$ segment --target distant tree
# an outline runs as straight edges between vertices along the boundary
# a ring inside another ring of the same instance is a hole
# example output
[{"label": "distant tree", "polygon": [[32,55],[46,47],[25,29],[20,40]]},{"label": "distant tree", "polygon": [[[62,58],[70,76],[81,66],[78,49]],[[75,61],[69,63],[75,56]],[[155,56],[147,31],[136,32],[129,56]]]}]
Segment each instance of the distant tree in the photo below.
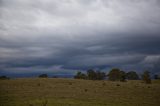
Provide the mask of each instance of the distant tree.
[{"label": "distant tree", "polygon": [[125,82],[126,80],[126,73],[123,71],[119,71],[119,78],[121,79],[118,79],[122,82]]},{"label": "distant tree", "polygon": [[97,77],[96,73],[93,69],[89,69],[87,72],[87,78],[90,80],[96,80],[97,78],[95,77]]},{"label": "distant tree", "polygon": [[120,69],[116,68],[115,68],[111,70],[108,75],[107,75],[109,80],[114,81],[116,81],[120,79]]},{"label": "distant tree", "polygon": [[106,76],[104,72],[97,71],[96,74],[96,80],[101,80],[105,79]]},{"label": "distant tree", "polygon": [[150,84],[151,83],[150,72],[148,71],[144,71],[144,73],[142,75],[142,79],[146,84]]},{"label": "distant tree", "polygon": [[87,78],[86,74],[82,73],[81,76],[82,79],[86,79]]},{"label": "distant tree", "polygon": [[9,77],[5,76],[0,76],[0,80],[2,80],[11,79]]},{"label": "distant tree", "polygon": [[154,79],[160,79],[160,76],[156,74],[155,76],[154,74]]},{"label": "distant tree", "polygon": [[114,81],[120,81],[125,82],[126,80],[126,73],[125,72],[120,70],[121,69],[115,68],[114,68],[109,72],[108,76],[107,74],[109,80]]},{"label": "distant tree", "polygon": [[73,77],[76,79],[86,79],[87,77],[84,73],[80,72],[76,72],[78,73]]},{"label": "distant tree", "polygon": [[129,80],[138,80],[139,78],[138,74],[136,73],[137,72],[131,71],[126,74],[126,78]]},{"label": "distant tree", "polygon": [[51,78],[58,78],[58,76],[54,76]]},{"label": "distant tree", "polygon": [[48,75],[46,74],[42,74],[37,77],[41,78],[48,78]]},{"label": "distant tree", "polygon": [[154,79],[158,79],[158,75],[156,75],[158,74],[154,75]]},{"label": "distant tree", "polygon": [[106,76],[104,72],[96,71],[95,71],[92,69],[91,69],[87,71],[87,75],[81,72],[77,72],[77,74],[73,77],[76,79],[83,79],[96,80],[103,80],[105,77]]}]

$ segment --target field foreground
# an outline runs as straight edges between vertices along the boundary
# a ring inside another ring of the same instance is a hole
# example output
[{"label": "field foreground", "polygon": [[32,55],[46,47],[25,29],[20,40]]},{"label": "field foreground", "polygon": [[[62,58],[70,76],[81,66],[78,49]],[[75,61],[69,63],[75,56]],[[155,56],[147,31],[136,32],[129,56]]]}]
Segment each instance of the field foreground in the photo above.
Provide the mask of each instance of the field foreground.
[{"label": "field foreground", "polygon": [[50,79],[31,79],[27,78],[29,79],[20,79],[4,80],[0,80],[0,106],[160,106],[160,80],[155,81],[157,80],[152,81],[152,84],[145,84],[140,81],[115,82],[107,81],[96,81],[86,80],[64,79],[58,79],[60,78]]}]

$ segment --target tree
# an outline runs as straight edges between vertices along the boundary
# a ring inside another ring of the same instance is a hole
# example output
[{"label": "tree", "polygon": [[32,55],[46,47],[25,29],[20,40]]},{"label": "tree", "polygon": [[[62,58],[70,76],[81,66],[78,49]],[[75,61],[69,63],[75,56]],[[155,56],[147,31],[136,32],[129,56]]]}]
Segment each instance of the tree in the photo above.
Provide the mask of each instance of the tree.
[{"label": "tree", "polygon": [[87,72],[87,76],[89,80],[96,80],[97,74],[96,76],[96,72],[92,69],[89,69]]},{"label": "tree", "polygon": [[125,82],[126,80],[126,73],[123,71],[119,71],[119,78],[121,79],[118,79],[122,82]]},{"label": "tree", "polygon": [[76,79],[86,79],[87,77],[84,73],[80,72],[76,72],[78,73],[73,77]]},{"label": "tree", "polygon": [[101,80],[105,79],[106,76],[104,72],[97,71],[96,74],[96,78],[97,80]]},{"label": "tree", "polygon": [[48,78],[48,75],[46,74],[42,74],[37,77],[41,78]]},{"label": "tree", "polygon": [[157,73],[155,76],[154,74],[154,79],[159,79]]},{"label": "tree", "polygon": [[95,71],[92,69],[91,69],[87,71],[87,78],[90,80],[103,80],[106,76],[104,72],[96,71]]},{"label": "tree", "polygon": [[0,79],[2,80],[11,79],[9,77],[5,76],[0,76]]},{"label": "tree", "polygon": [[111,70],[108,75],[107,75],[109,80],[114,81],[116,81],[120,79],[120,69],[116,68],[115,68]]},{"label": "tree", "polygon": [[142,79],[146,84],[150,84],[151,83],[150,72],[148,71],[144,71],[144,73],[142,75]]},{"label": "tree", "polygon": [[131,71],[126,74],[126,78],[129,80],[138,80],[139,78],[138,74],[136,73],[137,72]]},{"label": "tree", "polygon": [[125,82],[126,80],[126,73],[125,72],[120,70],[121,69],[115,68],[114,68],[109,72],[108,76],[107,74],[109,80],[114,81],[120,81]]},{"label": "tree", "polygon": [[73,77],[76,79],[83,79],[96,80],[103,80],[105,77],[106,76],[104,72],[96,71],[95,71],[92,69],[91,69],[87,71],[87,75],[81,72],[77,72],[77,74]]}]

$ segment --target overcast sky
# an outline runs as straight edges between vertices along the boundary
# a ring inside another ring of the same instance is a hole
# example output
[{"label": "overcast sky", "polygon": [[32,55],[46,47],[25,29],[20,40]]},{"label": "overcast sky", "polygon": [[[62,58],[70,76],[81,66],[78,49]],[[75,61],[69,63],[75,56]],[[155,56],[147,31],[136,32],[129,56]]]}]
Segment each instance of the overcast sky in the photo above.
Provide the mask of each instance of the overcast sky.
[{"label": "overcast sky", "polygon": [[160,73],[160,0],[0,0],[0,75],[10,75],[47,73],[58,74],[75,74],[79,70],[83,71],[92,68],[99,70],[106,71],[114,67],[117,67],[127,71],[134,70],[140,73],[144,70],[148,69],[150,71],[155,74]]}]

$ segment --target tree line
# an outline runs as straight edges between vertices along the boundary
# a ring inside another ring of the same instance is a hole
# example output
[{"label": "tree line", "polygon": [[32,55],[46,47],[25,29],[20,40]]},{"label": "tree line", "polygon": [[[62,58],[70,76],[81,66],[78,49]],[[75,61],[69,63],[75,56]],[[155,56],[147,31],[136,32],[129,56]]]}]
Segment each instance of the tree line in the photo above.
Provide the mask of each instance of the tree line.
[{"label": "tree line", "polygon": [[106,76],[104,72],[96,71],[95,71],[92,69],[91,69],[87,71],[87,74],[85,74],[81,72],[77,72],[77,74],[73,77],[76,79],[83,79],[96,80],[101,80],[105,79],[105,75]]},{"label": "tree line", "polygon": [[[145,83],[150,84],[151,82],[150,72],[148,71],[144,71],[142,75],[141,74],[141,79],[139,76],[135,71],[131,71],[126,73],[126,72],[121,70],[117,68],[114,68],[110,70],[108,74],[104,73],[105,72],[96,71],[92,69],[88,70],[86,74],[83,73],[79,71],[74,77],[76,79],[81,79],[96,80],[102,80],[108,78],[108,80],[113,81],[117,81],[126,82],[128,80],[137,80],[142,79]],[[159,79],[159,76],[155,75],[156,78],[154,79]]]}]

